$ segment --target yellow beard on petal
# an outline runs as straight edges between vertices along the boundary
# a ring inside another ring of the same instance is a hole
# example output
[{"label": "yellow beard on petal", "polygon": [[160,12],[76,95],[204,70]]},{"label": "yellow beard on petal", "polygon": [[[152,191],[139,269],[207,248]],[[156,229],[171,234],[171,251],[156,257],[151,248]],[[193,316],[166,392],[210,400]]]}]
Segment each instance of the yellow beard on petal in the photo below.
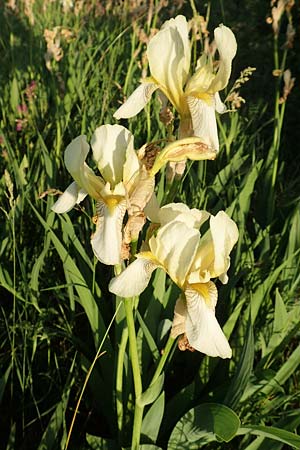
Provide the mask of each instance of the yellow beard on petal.
[{"label": "yellow beard on petal", "polygon": [[197,283],[190,285],[192,288],[193,289],[199,293],[204,300],[207,306],[209,307],[213,306],[211,305],[210,288],[210,284],[209,282],[207,283]]},{"label": "yellow beard on petal", "polygon": [[213,102],[213,94],[205,92],[201,92],[199,93],[195,92],[191,95],[194,97],[200,99],[204,101],[210,106],[212,106]]},{"label": "yellow beard on petal", "polygon": [[103,200],[107,206],[108,209],[110,213],[114,213],[113,212],[117,206],[123,199],[123,197],[121,196],[110,196],[103,199]]}]

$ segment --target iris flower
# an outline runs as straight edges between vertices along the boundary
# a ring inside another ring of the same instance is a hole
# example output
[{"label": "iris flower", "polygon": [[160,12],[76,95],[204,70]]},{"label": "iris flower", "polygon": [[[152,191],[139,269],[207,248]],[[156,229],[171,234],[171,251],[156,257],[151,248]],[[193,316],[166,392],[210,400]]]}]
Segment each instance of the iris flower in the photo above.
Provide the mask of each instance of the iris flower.
[{"label": "iris flower", "polygon": [[202,237],[197,228],[209,217],[208,212],[195,210],[185,211],[187,207],[179,207],[169,206],[158,216],[162,224],[157,233],[149,239],[149,249],[136,255],[137,259],[132,263],[119,275],[111,280],[109,289],[112,293],[124,297],[131,297],[141,294],[148,284],[152,273],[157,267],[166,271],[170,277],[183,292],[176,304],[173,324],[171,332],[173,338],[185,333],[191,347],[210,356],[219,356],[223,358],[230,358],[232,353],[227,340],[215,316],[215,311],[218,295],[216,284],[210,279],[219,278],[223,284],[228,282],[227,271],[230,264],[229,255],[238,238],[238,232],[236,224],[231,220],[225,212],[221,211],[215,216],[210,216],[209,223],[209,229]]},{"label": "iris flower", "polygon": [[97,218],[96,231],[92,237],[91,242],[95,256],[103,263],[109,265],[113,265],[121,263],[122,227],[124,215],[127,209],[129,217],[142,211],[152,194],[154,187],[154,178],[150,176],[138,158],[133,145],[133,136],[125,127],[118,125],[103,125],[96,129],[92,137],[91,144],[94,159],[101,176],[96,175],[90,167],[85,162],[90,148],[84,135],[75,138],[66,148],[64,157],[66,168],[75,180],[65,191],[52,208],[53,212],[62,213],[67,212],[84,199],[88,193],[96,201]]},{"label": "iris flower", "polygon": [[195,73],[190,77],[191,46],[188,35],[188,24],[184,16],[180,15],[165,22],[158,33],[148,42],[147,53],[151,76],[142,80],[140,85],[114,115],[116,119],[133,117],[143,109],[150,99],[153,92],[158,89],[171,103],[178,112],[180,117],[179,137],[194,135],[200,137],[217,152],[219,148],[215,110],[221,113],[226,109],[220,99],[219,92],[227,86],[231,71],[232,61],[236,53],[237,47],[235,36],[228,27],[221,25],[214,30],[214,36],[219,55],[218,68],[216,72],[210,55],[203,54],[198,61]]}]

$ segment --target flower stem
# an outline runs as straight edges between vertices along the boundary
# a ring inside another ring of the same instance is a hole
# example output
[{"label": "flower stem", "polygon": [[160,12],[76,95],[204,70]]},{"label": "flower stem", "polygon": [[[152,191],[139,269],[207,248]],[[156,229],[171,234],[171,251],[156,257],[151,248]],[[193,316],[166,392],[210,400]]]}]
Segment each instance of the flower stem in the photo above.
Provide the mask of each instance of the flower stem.
[{"label": "flower stem", "polygon": [[116,405],[118,425],[119,435],[119,441],[120,443],[122,438],[121,434],[123,429],[123,405],[122,396],[123,378],[123,374],[124,360],[128,338],[128,329],[126,326],[123,330],[121,340],[119,347],[117,364],[116,383]]},{"label": "flower stem", "polygon": [[138,400],[142,393],[142,385],[138,354],[135,327],[133,313],[133,298],[125,298],[124,301],[126,318],[128,330],[129,344],[131,364],[132,368],[134,385],[135,395],[135,405],[134,420],[132,438],[132,450],[138,450],[139,446],[143,413],[143,407],[139,405]]},{"label": "flower stem", "polygon": [[175,340],[170,335],[167,342],[162,355],[159,362],[155,372],[151,381],[150,385],[154,383],[157,379],[161,373],[164,367],[170,353],[173,347],[173,344]]}]

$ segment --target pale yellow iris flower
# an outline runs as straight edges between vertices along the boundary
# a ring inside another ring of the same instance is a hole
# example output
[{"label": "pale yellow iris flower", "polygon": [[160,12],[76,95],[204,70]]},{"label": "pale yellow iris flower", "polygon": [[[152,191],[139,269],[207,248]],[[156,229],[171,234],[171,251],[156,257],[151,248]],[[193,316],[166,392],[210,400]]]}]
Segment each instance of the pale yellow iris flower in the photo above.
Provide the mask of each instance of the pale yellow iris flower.
[{"label": "pale yellow iris flower", "polygon": [[133,145],[133,136],[125,127],[118,125],[103,125],[96,129],[91,140],[93,158],[96,163],[101,176],[96,175],[90,167],[85,162],[90,148],[84,135],[79,136],[70,143],[65,151],[65,166],[75,181],[64,192],[52,208],[53,212],[62,213],[67,212],[84,199],[87,194],[96,200],[97,218],[96,231],[92,237],[91,242],[95,256],[103,263],[110,265],[121,264],[122,228],[123,220],[126,210],[130,216],[142,211],[152,194],[154,187],[154,178],[150,176],[139,160]]},{"label": "pale yellow iris flower", "polygon": [[185,333],[191,347],[210,356],[219,356],[223,358],[230,358],[232,353],[227,340],[215,316],[215,309],[218,295],[216,286],[210,279],[219,278],[223,283],[227,283],[227,273],[230,263],[229,255],[238,238],[238,230],[236,225],[225,212],[221,211],[215,216],[210,216],[209,222],[209,230],[202,236],[197,228],[209,217],[207,211],[190,210],[184,205],[171,204],[163,207],[156,219],[162,224],[156,235],[151,237],[149,241],[149,250],[143,251],[136,255],[137,259],[132,263],[118,276],[112,279],[109,286],[111,292],[123,297],[131,297],[141,294],[148,284],[152,273],[156,268],[163,268],[184,293],[177,301],[171,333],[173,337]]},{"label": "pale yellow iris flower", "polygon": [[185,16],[180,15],[165,22],[158,33],[148,42],[147,53],[151,76],[142,80],[140,85],[114,115],[116,119],[133,117],[142,110],[157,89],[168,99],[178,112],[180,116],[179,138],[195,135],[199,137],[214,150],[218,152],[219,146],[215,111],[222,113],[226,109],[220,99],[219,92],[227,86],[231,72],[232,61],[236,53],[237,47],[235,36],[228,27],[221,25],[214,30],[214,36],[219,55],[218,68],[216,72],[210,55],[203,54],[198,61],[195,73],[190,77],[191,46],[188,35],[189,31]]}]

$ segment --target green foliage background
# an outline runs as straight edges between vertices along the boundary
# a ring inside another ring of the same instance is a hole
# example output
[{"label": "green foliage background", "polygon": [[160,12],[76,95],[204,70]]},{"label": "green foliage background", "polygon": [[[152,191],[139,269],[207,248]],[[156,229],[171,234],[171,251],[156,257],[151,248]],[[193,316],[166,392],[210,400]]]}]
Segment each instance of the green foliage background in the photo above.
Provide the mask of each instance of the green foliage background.
[{"label": "green foliage background", "polygon": [[[204,16],[209,13],[209,32],[221,22],[231,27],[237,37],[238,53],[234,61],[232,83],[246,66],[257,67],[251,80],[240,89],[246,103],[238,111],[219,118],[221,149],[216,162],[189,163],[175,200],[213,213],[225,209],[239,225],[240,239],[232,257],[229,285],[219,287],[218,317],[233,348],[233,360],[212,359],[200,354],[174,350],[167,362],[164,378],[151,394],[142,429],[142,448],[194,449],[198,448],[256,450],[299,448],[300,406],[299,382],[300,370],[299,321],[300,178],[299,129],[299,26],[291,49],[284,48],[287,15],[283,15],[276,50],[272,28],[266,21],[271,11],[269,3],[258,0],[243,2],[237,0],[202,2],[84,2],[82,10],[76,15],[73,9],[66,13],[59,2],[35,1],[33,7],[34,24],[30,21],[23,2],[18,2],[15,11],[2,2],[0,10],[0,102],[1,106],[0,125],[0,299],[0,400],[1,404],[0,447],[4,449],[64,449],[73,414],[87,373],[104,336],[108,333],[81,402],[69,445],[70,449],[94,449],[125,448],[130,445],[133,405],[132,384],[122,305],[110,325],[118,303],[106,289],[113,271],[94,260],[90,245],[94,207],[88,199],[68,214],[59,216],[49,211],[60,191],[71,182],[63,163],[63,152],[69,141],[81,133],[90,137],[96,126],[115,122],[112,115],[125,96],[134,90],[141,76],[145,46],[135,32],[139,26],[148,36],[151,28],[159,27],[167,19],[180,13],[192,18],[195,11]],[[144,388],[149,385],[166,340],[178,292],[162,272],[157,272],[150,287],[142,295],[135,315]],[[135,134],[135,148],[164,136],[165,132],[158,119],[159,103],[155,99],[136,118],[121,122]],[[61,39],[63,58],[46,69],[44,29],[63,26],[73,33],[71,40]],[[295,86],[285,104],[278,103],[284,87],[282,77],[273,77],[272,70],[290,68],[296,79]],[[124,380],[119,391],[114,382],[118,364],[117,351],[123,344],[125,351],[123,365]],[[299,4],[297,0],[292,12],[294,24],[299,24]],[[201,41],[194,42],[194,64],[201,49]],[[126,412],[120,420],[115,407],[118,400]],[[158,180],[158,196],[164,193],[163,172]],[[34,81],[33,99],[28,96],[28,87]],[[19,111],[22,104],[27,104],[27,112]]]}]

